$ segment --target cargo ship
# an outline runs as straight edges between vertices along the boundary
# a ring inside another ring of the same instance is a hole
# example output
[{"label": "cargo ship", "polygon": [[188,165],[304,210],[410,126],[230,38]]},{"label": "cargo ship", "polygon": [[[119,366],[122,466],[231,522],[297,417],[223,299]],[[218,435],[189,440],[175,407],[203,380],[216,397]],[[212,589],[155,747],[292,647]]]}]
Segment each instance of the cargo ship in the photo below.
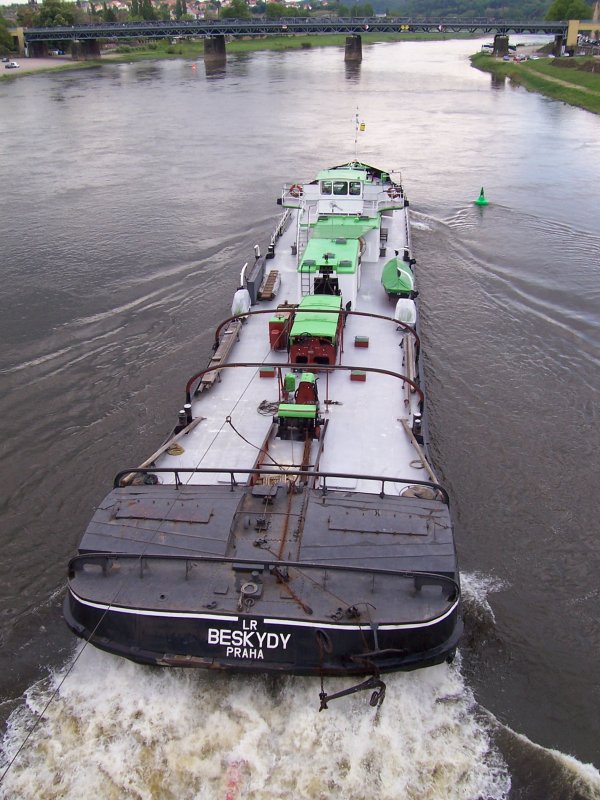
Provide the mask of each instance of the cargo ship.
[{"label": "cargo ship", "polygon": [[171,434],[142,464],[120,470],[109,493],[95,512],[69,565],[64,617],[75,634],[96,647],[144,664],[262,673],[363,677],[335,694],[321,693],[321,708],[334,697],[369,688],[373,706],[382,701],[386,687],[380,675],[452,661],[462,631],[460,583],[448,494],[436,477],[428,456],[427,407],[423,379],[417,271],[411,243],[410,208],[400,173],[354,161],[322,170],[313,180],[286,183],[277,202],[282,210],[269,243],[258,245],[240,273],[229,316],[217,328],[205,366],[187,379]]}]

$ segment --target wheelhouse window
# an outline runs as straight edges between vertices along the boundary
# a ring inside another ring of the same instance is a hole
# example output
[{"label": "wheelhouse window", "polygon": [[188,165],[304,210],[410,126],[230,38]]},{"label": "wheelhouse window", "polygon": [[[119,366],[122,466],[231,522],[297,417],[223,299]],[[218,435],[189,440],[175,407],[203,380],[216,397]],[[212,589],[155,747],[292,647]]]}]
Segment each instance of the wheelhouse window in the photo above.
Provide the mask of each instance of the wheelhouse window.
[{"label": "wheelhouse window", "polygon": [[341,180],[337,181],[327,180],[322,180],[320,183],[320,187],[321,195],[349,196],[361,196],[361,181],[354,181]]}]

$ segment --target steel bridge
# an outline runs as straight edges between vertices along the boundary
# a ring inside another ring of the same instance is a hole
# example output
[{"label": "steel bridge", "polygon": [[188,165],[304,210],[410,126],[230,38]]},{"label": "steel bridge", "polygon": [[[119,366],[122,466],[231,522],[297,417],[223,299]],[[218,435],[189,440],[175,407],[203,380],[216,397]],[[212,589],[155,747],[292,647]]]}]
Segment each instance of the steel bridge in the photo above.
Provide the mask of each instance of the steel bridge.
[{"label": "steel bridge", "polygon": [[64,27],[42,28],[29,28],[24,32],[25,43],[29,45],[36,42],[85,41],[104,39],[112,40],[193,37],[206,38],[235,36],[312,35],[326,34],[363,35],[367,33],[381,33],[396,34],[409,32],[428,33],[458,33],[507,35],[511,34],[542,34],[566,37],[569,21],[556,21],[500,20],[480,18],[466,19],[425,19],[405,17],[382,18],[378,17],[323,17],[301,18],[287,17],[275,20],[261,19],[240,20],[234,19],[213,20],[110,23],[105,22]]}]

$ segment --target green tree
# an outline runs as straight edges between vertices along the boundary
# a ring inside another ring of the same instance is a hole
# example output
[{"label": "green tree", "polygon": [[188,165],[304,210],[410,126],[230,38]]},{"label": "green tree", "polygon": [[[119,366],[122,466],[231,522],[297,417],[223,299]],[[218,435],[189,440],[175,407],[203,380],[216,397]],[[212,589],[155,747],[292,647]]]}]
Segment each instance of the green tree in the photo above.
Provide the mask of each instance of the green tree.
[{"label": "green tree", "polygon": [[110,7],[107,6],[106,0],[104,0],[102,4],[102,17],[105,22],[117,22],[117,15],[115,11],[112,6]]},{"label": "green tree", "polygon": [[156,20],[156,12],[152,2],[152,0],[142,0],[140,7],[140,11],[142,19],[148,21]]},{"label": "green tree", "polygon": [[560,20],[577,19],[582,20],[591,19],[593,12],[591,6],[587,5],[583,0],[554,0],[546,14],[546,19],[551,20]]},{"label": "green tree", "polygon": [[246,19],[250,18],[250,13],[247,5],[246,0],[232,0],[231,4],[227,8],[221,9],[220,15],[222,18],[239,19]]},{"label": "green tree", "polygon": [[181,0],[176,0],[174,8],[174,16],[176,20],[180,20],[183,12],[182,11]]},{"label": "green tree", "polygon": [[266,7],[266,17],[269,19],[275,19],[280,18],[286,15],[287,11],[285,6],[283,3],[275,2],[269,2]]},{"label": "green tree", "polygon": [[45,27],[49,27],[70,26],[74,24],[75,10],[75,4],[58,0],[44,0],[40,8],[38,18],[38,25]]},{"label": "green tree", "polygon": [[16,15],[16,20],[18,25],[24,27],[34,27],[38,25],[38,17],[39,15],[37,7],[28,4],[24,5],[23,4],[18,7]]},{"label": "green tree", "polygon": [[12,37],[8,30],[8,23],[0,13],[0,54],[5,55],[12,51],[14,46]]},{"label": "green tree", "polygon": [[140,17],[140,9],[138,0],[132,0],[130,11],[130,16],[135,19]]}]

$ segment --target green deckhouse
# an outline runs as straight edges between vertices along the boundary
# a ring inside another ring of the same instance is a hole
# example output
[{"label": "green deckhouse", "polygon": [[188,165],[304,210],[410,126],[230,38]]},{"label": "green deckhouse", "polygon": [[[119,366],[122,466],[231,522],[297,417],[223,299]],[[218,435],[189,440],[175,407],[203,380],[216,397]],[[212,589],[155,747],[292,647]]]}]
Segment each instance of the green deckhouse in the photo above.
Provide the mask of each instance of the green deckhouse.
[{"label": "green deckhouse", "polygon": [[338,238],[334,239],[322,239],[312,238],[308,243],[299,268],[300,273],[320,271],[323,267],[331,269],[334,273],[354,273],[357,267],[359,251],[359,239]]},{"label": "green deckhouse", "polygon": [[341,310],[342,298],[338,295],[311,295],[303,298],[295,314],[289,337],[290,353],[290,361],[295,364],[307,364],[312,363],[325,366],[334,364],[337,358],[338,340],[343,320]]}]

